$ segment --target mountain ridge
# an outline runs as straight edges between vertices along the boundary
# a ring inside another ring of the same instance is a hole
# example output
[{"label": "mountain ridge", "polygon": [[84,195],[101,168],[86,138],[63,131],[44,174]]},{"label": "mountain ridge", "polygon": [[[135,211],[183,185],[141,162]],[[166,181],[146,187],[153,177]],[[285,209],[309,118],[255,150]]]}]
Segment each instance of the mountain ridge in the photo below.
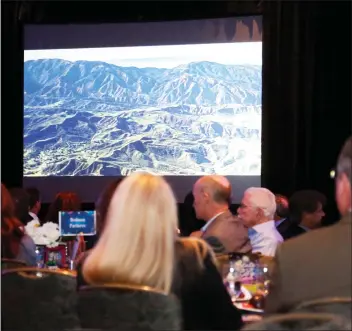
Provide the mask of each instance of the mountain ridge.
[{"label": "mountain ridge", "polygon": [[170,69],[151,68],[123,67],[99,61],[79,61],[73,62],[56,59],[26,61],[24,65],[24,77],[25,105],[29,104],[36,98],[86,98],[136,106],[157,106],[171,104],[215,105],[233,103],[256,105],[261,104],[261,67],[254,65],[224,65],[213,62],[193,62]]}]

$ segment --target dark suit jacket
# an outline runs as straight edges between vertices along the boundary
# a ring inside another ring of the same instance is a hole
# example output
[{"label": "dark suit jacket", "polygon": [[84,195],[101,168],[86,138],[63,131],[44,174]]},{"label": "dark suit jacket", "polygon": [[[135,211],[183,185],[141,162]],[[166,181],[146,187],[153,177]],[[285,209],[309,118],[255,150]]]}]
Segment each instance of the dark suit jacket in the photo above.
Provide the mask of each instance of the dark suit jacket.
[{"label": "dark suit jacket", "polygon": [[277,227],[278,232],[280,233],[283,238],[284,238],[284,234],[287,230],[291,224],[291,222],[289,218],[285,218]]},{"label": "dark suit jacket", "polygon": [[266,312],[270,313],[283,312],[288,311],[300,303],[305,301],[334,296],[339,296],[350,297],[352,289],[351,261],[352,257],[351,236],[351,213],[336,224],[326,228],[319,229],[303,234],[296,238],[287,241],[281,245],[276,252],[275,262],[271,271],[271,286],[266,304]]},{"label": "dark suit jacket", "polygon": [[243,225],[241,221],[228,210],[222,214],[217,217],[209,226],[201,236],[212,247],[215,252],[219,254],[233,252],[242,253],[246,253],[251,252],[252,248],[250,242],[248,234],[248,229]]},{"label": "dark suit jacket", "polygon": [[287,239],[293,238],[306,232],[303,228],[300,227],[297,223],[292,221],[288,218],[287,218],[277,226],[278,233],[279,232],[280,233],[284,240],[289,240]]},{"label": "dark suit jacket", "polygon": [[[178,241],[175,248],[176,258],[176,266],[172,292],[180,299],[182,309],[183,325],[183,330],[239,330],[243,325],[240,311],[233,305],[230,297],[225,287],[221,276],[208,253],[204,260],[204,270],[197,269],[198,262],[195,255],[189,254],[189,251]],[[87,284],[84,279],[81,271],[84,261],[84,257],[77,267],[77,288]]]}]

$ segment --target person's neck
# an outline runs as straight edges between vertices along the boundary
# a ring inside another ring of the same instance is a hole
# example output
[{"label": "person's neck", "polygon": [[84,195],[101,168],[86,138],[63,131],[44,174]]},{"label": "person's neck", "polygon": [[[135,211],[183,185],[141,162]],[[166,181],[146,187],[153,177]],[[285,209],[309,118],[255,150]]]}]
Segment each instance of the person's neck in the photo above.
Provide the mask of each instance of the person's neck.
[{"label": "person's neck", "polygon": [[29,212],[37,216],[37,211],[33,210],[29,210]]},{"label": "person's neck", "polygon": [[215,216],[228,210],[230,208],[227,206],[217,206],[217,207],[212,209],[212,212],[208,214],[207,221],[207,222],[214,218]]},{"label": "person's neck", "polygon": [[310,223],[306,220],[304,219],[298,224],[303,227],[311,230],[312,229],[314,228],[309,224]]}]

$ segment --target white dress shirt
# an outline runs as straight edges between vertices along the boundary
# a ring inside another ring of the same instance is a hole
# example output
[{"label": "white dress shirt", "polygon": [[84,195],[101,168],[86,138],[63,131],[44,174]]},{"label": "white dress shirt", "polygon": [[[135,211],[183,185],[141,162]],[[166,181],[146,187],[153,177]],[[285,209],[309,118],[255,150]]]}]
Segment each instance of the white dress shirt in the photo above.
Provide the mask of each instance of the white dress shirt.
[{"label": "white dress shirt", "polygon": [[32,218],[32,220],[40,221],[38,217],[35,213],[29,212],[29,214]]},{"label": "white dress shirt", "polygon": [[279,244],[283,242],[283,239],[279,232],[277,231],[274,220],[268,221],[257,225],[252,228],[248,231],[252,247],[252,253],[260,253],[265,256],[274,256],[277,248]]}]

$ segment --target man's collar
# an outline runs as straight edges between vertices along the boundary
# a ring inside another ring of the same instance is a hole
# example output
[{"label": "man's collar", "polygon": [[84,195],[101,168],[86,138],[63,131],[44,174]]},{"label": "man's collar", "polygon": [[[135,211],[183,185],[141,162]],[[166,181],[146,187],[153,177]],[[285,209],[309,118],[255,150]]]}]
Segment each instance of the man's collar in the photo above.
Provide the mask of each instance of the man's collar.
[{"label": "man's collar", "polygon": [[302,229],[307,232],[311,230],[307,227],[301,224],[297,225]]},{"label": "man's collar", "polygon": [[260,232],[261,229],[272,227],[275,227],[275,221],[273,220],[268,220],[270,221],[266,221],[262,223],[256,225],[251,228],[257,232]]},{"label": "man's collar", "polygon": [[210,219],[206,222],[208,223],[214,221],[217,217],[224,213],[228,211],[228,209],[226,210],[221,211],[216,214]]},{"label": "man's collar", "polygon": [[275,226],[277,227],[287,219],[285,218],[280,219],[275,221]]},{"label": "man's collar", "polygon": [[38,216],[34,213],[32,212],[28,212],[28,213],[33,219],[34,220],[39,220]]},{"label": "man's collar", "polygon": [[201,228],[201,231],[205,232],[207,228],[212,224],[210,223],[213,223],[216,219],[218,217],[224,213],[228,211],[229,210],[226,210],[222,211],[213,216],[210,220],[207,221],[205,225]]}]

